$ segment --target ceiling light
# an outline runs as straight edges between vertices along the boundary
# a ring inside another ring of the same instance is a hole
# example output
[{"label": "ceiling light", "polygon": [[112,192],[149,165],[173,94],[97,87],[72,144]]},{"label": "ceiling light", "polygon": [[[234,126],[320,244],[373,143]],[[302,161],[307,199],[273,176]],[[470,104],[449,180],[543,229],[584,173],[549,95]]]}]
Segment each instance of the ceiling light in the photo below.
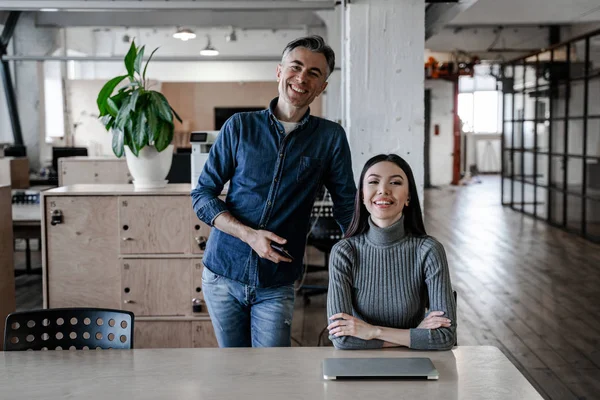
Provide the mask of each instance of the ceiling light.
[{"label": "ceiling light", "polygon": [[40,11],[43,12],[57,12],[60,10],[57,8],[41,8]]},{"label": "ceiling light", "polygon": [[173,34],[173,37],[180,40],[185,41],[196,38],[196,35],[191,29],[187,28],[178,28],[177,32]]},{"label": "ceiling light", "polygon": [[217,56],[219,53],[219,51],[211,45],[210,35],[207,35],[207,46],[203,49],[200,51],[200,55],[207,56]]},{"label": "ceiling light", "polygon": [[232,32],[225,36],[227,42],[233,42],[237,41],[237,36],[234,28],[232,28]]}]

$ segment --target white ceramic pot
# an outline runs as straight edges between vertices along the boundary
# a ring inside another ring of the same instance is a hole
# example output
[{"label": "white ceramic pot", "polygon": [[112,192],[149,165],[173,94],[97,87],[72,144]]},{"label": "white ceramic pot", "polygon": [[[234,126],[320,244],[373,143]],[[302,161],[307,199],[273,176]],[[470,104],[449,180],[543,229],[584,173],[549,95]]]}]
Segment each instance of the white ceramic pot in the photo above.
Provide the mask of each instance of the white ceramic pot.
[{"label": "white ceramic pot", "polygon": [[166,186],[169,181],[165,179],[168,174],[171,166],[173,154],[173,143],[161,152],[158,152],[154,146],[146,146],[141,149],[137,158],[126,145],[125,147],[126,159],[128,168],[133,178],[133,184],[136,189],[151,189],[162,188]]}]

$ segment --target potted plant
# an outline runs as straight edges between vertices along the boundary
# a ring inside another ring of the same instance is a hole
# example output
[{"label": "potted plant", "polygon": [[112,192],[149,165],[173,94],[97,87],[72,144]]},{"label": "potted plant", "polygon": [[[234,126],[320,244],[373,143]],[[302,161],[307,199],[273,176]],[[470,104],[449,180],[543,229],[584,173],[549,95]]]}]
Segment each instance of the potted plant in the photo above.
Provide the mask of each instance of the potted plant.
[{"label": "potted plant", "polygon": [[[142,65],[145,46],[138,48],[133,41],[124,61],[127,74],[118,76],[108,81],[99,92],[97,100],[100,120],[108,131],[112,132],[112,148],[115,155],[120,158],[125,152],[127,164],[136,188],[154,188],[163,187],[168,183],[165,179],[171,167],[173,148],[172,142],[174,131],[173,115],[181,122],[180,118],[160,92],[149,90],[146,72],[149,63],[158,47],[151,54],[142,71]],[[117,88],[126,77],[130,83]]]}]

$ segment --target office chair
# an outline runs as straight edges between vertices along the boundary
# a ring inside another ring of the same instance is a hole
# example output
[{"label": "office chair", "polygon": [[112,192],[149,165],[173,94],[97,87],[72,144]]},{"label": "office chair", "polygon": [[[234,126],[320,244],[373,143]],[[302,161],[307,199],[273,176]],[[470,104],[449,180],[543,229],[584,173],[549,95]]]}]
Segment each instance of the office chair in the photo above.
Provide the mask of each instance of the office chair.
[{"label": "office chair", "polygon": [[[318,267],[307,265],[306,268],[312,268],[328,270],[329,264],[329,256],[332,248],[342,237],[342,232],[337,222],[333,216],[333,208],[332,204],[318,205],[313,206],[310,222],[312,228],[307,239],[307,244],[312,246],[324,253],[324,267]],[[310,297],[326,293],[328,289],[327,286],[313,285],[302,285],[300,289],[302,292],[305,305],[310,303]]]},{"label": "office chair", "polygon": [[133,349],[133,333],[134,313],[126,311],[96,308],[57,308],[50,309],[16,312],[9,314],[6,320],[4,343],[4,351],[82,349]]}]

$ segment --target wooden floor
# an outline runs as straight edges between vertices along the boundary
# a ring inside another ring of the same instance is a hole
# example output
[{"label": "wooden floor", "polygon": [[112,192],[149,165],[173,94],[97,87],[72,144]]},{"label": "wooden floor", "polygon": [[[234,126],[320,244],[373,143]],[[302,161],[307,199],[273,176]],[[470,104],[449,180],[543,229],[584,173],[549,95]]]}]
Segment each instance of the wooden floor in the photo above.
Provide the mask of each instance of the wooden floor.
[{"label": "wooden floor", "polygon": [[[552,227],[499,205],[500,191],[498,178],[487,176],[481,184],[426,190],[425,213],[428,233],[439,239],[445,247],[449,260],[454,288],[458,293],[458,345],[495,345],[502,351],[546,399],[599,399],[600,388],[600,246]],[[331,344],[324,333],[319,337],[326,325],[325,294],[312,297],[307,305],[299,295],[296,305],[292,333],[294,345],[314,346]],[[41,279],[38,275],[17,277],[17,305],[19,309],[41,307]],[[327,284],[327,273],[320,272],[307,274],[305,284]],[[16,253],[17,267],[22,267],[24,260],[22,253]],[[34,258],[39,264],[39,253],[34,253]]]}]

